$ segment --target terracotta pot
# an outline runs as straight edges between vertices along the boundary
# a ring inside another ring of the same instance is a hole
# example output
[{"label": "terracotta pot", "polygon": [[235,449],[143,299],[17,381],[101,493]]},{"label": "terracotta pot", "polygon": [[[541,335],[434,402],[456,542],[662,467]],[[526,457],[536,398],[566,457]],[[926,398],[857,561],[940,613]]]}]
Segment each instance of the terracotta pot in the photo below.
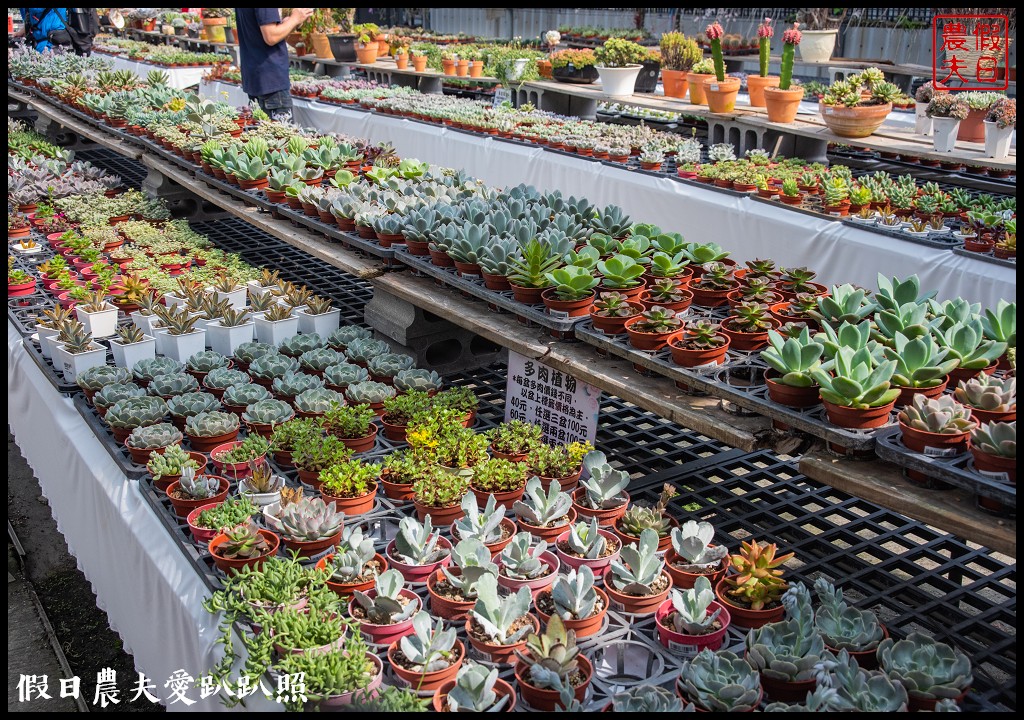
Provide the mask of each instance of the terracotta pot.
[{"label": "terracotta pot", "polygon": [[575,569],[585,565],[591,569],[596,578],[601,578],[608,571],[610,564],[619,558],[622,541],[614,532],[607,530],[599,530],[599,534],[604,537],[609,547],[616,547],[615,551],[604,557],[594,559],[582,558],[562,550],[560,544],[568,541],[570,531],[562,532],[554,542],[555,551],[561,563],[568,567]]},{"label": "terracotta pot", "polygon": [[[771,75],[764,77],[750,73],[747,77],[747,84],[749,96],[749,103],[751,107],[766,107],[766,89],[771,88],[778,88],[780,81],[780,77]],[[802,98],[802,91],[799,91]]]},{"label": "terracotta pot", "polygon": [[357,62],[360,64],[374,64],[377,60],[379,47],[376,43],[370,43],[362,47],[357,44],[356,47]]},{"label": "terracotta pot", "polygon": [[624,325],[630,344],[636,349],[649,352],[653,352],[662,349],[668,344],[668,340],[680,331],[677,329],[667,332],[659,333],[650,333],[635,331],[632,327],[643,319],[639,316],[627,320]]},{"label": "terracotta pot", "polygon": [[773,401],[790,408],[806,408],[816,406],[820,401],[820,388],[817,384],[807,387],[797,387],[784,384],[771,377],[765,377],[769,398]]},{"label": "terracotta pot", "polygon": [[372,511],[374,506],[377,490],[375,485],[371,490],[361,496],[353,497],[338,497],[325,492],[321,487],[321,493],[325,502],[329,504],[333,503],[337,511],[342,512],[348,517],[364,514]]},{"label": "terracotta pot", "polygon": [[724,80],[719,81],[716,77],[711,77],[703,81],[704,91],[710,111],[714,113],[728,113],[733,111],[741,83],[738,78],[726,76]]},{"label": "terracotta pot", "polygon": [[968,406],[971,411],[972,418],[980,424],[984,424],[996,422],[1015,422],[1016,418],[1016,409],[1005,412],[998,412],[983,410]]},{"label": "terracotta pot", "polygon": [[185,434],[192,449],[198,452],[208,453],[218,446],[235,440],[239,434],[237,429],[219,436],[207,437],[196,437]]},{"label": "terracotta pot", "polygon": [[[511,685],[505,681],[498,678],[495,682],[493,690],[498,697],[509,697],[509,700],[502,709],[502,712],[510,712],[514,710],[517,702],[516,694]],[[448,712],[447,698],[448,694],[455,686],[455,680],[449,680],[442,685],[436,692],[432,700],[432,707],[435,712]]]},{"label": "terracotta pot", "polygon": [[230,488],[230,484],[227,478],[218,477],[220,485],[220,491],[214,496],[197,500],[193,500],[181,499],[174,497],[174,492],[178,489],[180,481],[176,481],[168,486],[165,492],[175,510],[176,515],[181,518],[186,518],[192,510],[201,507],[212,504],[219,504],[226,498]]},{"label": "terracotta pot", "polygon": [[419,72],[423,72],[426,70],[426,66],[428,59],[426,56],[412,56],[412,62],[414,71]]},{"label": "terracotta pot", "polygon": [[[509,645],[497,645],[478,640],[470,631],[471,627],[475,624],[471,616],[466,619],[465,628],[471,644],[477,651],[487,656],[490,662],[497,664],[509,664],[516,661],[516,650],[523,651],[526,645],[525,637],[519,642]],[[540,631],[540,626],[536,617],[531,614],[525,615],[530,621],[535,633]]]},{"label": "terracotta pot", "polygon": [[[425,565],[410,565],[396,560],[393,554],[395,542],[391,541],[386,548],[385,555],[391,567],[398,569],[408,583],[425,583],[439,568],[449,566],[451,562],[451,557],[450,553],[439,561]],[[451,550],[453,544],[447,539],[439,535],[437,546]]]},{"label": "terracotta pot", "polygon": [[[798,112],[799,104],[803,98],[805,91],[801,88],[795,88],[783,91],[776,86],[768,86],[762,90],[764,102],[769,122],[790,123],[794,121]],[[748,87],[755,76],[751,75],[748,79]],[[753,90],[750,94],[753,98]]]},{"label": "terracotta pot", "polygon": [[514,593],[521,587],[529,588],[534,599],[541,591],[549,588],[557,577],[560,564],[558,559],[554,553],[547,551],[541,554],[540,559],[551,571],[547,574],[531,580],[523,580],[508,577],[501,572],[502,565],[499,559],[497,563],[499,568],[497,579],[499,585],[508,589]]},{"label": "terracotta pot", "polygon": [[813,692],[817,684],[816,679],[792,682],[769,677],[763,673],[759,673],[762,688],[769,699],[773,701],[794,703],[804,701],[809,692]]},{"label": "terracotta pot", "polygon": [[777,622],[783,619],[785,614],[785,608],[779,603],[777,607],[759,610],[754,610],[739,605],[731,601],[726,595],[727,586],[724,578],[715,585],[715,592],[717,600],[729,611],[731,618],[731,623],[737,627],[745,629],[755,629],[771,622]]},{"label": "terracotta pot", "polygon": [[207,544],[221,532],[219,528],[209,529],[197,526],[196,523],[199,516],[203,511],[214,508],[222,503],[212,502],[193,509],[187,516],[186,521],[194,541],[199,544]]},{"label": "terracotta pot", "polygon": [[727,569],[727,558],[723,558],[717,570],[708,574],[701,574],[684,571],[672,563],[680,559],[671,545],[665,552],[665,570],[673,580],[673,587],[680,590],[693,588],[698,577],[706,577],[713,587],[725,576]]},{"label": "terracotta pot", "polygon": [[[439,570],[428,577],[427,585],[430,601],[430,612],[436,617],[456,621],[465,621],[475,604],[475,599],[462,601],[452,600],[441,595],[436,592],[436,586],[447,579],[443,571]],[[462,574],[458,568],[451,569],[453,575],[458,576]]]},{"label": "terracotta pot", "polygon": [[727,354],[730,344],[729,338],[724,334],[720,336],[726,341],[720,346],[712,349],[687,349],[680,345],[684,338],[684,331],[676,334],[669,340],[668,345],[674,363],[683,367],[694,368],[701,368],[713,365],[718,365],[723,363]]},{"label": "terracotta pot", "polygon": [[571,493],[578,485],[578,481],[582,474],[582,464],[577,469],[577,470],[570,474],[559,478],[551,478],[541,475],[537,476],[541,483],[542,488],[546,491],[550,488],[551,483],[557,481],[562,492]]},{"label": "terracotta pot", "polygon": [[580,517],[588,519],[592,517],[597,517],[600,527],[614,527],[615,523],[625,512],[628,506],[630,499],[629,493],[624,491],[622,494],[625,499],[621,505],[610,509],[592,509],[581,504],[579,500],[587,490],[584,488],[578,488],[572,494],[573,503],[572,507]]},{"label": "terracotta pot", "polygon": [[431,516],[433,524],[437,527],[441,527],[449,524],[462,517],[465,514],[460,505],[455,505],[447,507],[437,507],[424,505],[414,499],[414,504],[418,519],[422,522],[428,514]]},{"label": "terracotta pot", "polygon": [[577,514],[575,508],[570,508],[567,514],[567,518],[565,522],[551,527],[542,527],[531,525],[521,519],[516,520],[520,529],[531,534],[533,537],[544,540],[550,543],[555,541],[560,535],[566,531],[571,524],[575,522],[577,518]]},{"label": "terracotta pot", "polygon": [[409,55],[405,53],[394,55],[396,69],[403,70],[407,69],[409,60]]},{"label": "terracotta pot", "polygon": [[655,613],[660,606],[664,603],[672,586],[671,578],[666,572],[662,571],[661,575],[667,582],[667,587],[662,591],[656,594],[644,596],[638,596],[630,595],[620,592],[610,585],[607,574],[604,579],[604,588],[610,600],[610,609],[631,615],[649,615]]},{"label": "terracotta pot", "polygon": [[[412,617],[396,623],[384,625],[379,625],[360,619],[353,613],[353,609],[357,606],[352,602],[349,606],[349,615],[358,625],[360,631],[369,644],[387,646],[414,632]],[[422,608],[422,601],[412,590],[402,589],[399,594],[417,604],[417,608]],[[366,595],[372,599],[377,595],[376,589],[367,590]]]},{"label": "terracotta pot", "polygon": [[[926,698],[916,697],[912,694],[908,693],[908,710],[911,712],[929,712],[934,711],[939,698]],[[971,688],[967,688],[960,695],[953,699],[956,704],[960,705]]]},{"label": "terracotta pot", "polygon": [[339,438],[354,454],[366,452],[370,450],[375,446],[378,429],[377,424],[370,423],[370,432],[365,436],[358,438]]},{"label": "terracotta pot", "polygon": [[972,142],[981,143],[985,142],[985,137],[984,122],[987,112],[986,110],[972,110],[969,111],[967,118],[961,121],[959,127],[957,134],[957,140],[964,142]]},{"label": "terracotta pot", "polygon": [[856,138],[868,137],[880,127],[892,109],[891,103],[857,107],[833,106],[819,103],[822,118],[827,127],[836,135],[843,137]]},{"label": "terracotta pot", "polygon": [[[340,597],[350,597],[354,591],[358,590],[364,592],[374,588],[375,584],[375,577],[360,583],[341,583],[330,580],[330,576],[328,573],[327,585],[334,593]],[[330,562],[334,555],[330,554],[319,560],[316,564],[315,568],[320,571],[327,573],[327,569]],[[388,561],[382,554],[376,553],[373,559],[379,564],[379,572],[385,572],[388,568]]]},{"label": "terracotta pot", "polygon": [[299,481],[310,486],[316,490],[319,490],[322,484],[319,478],[319,471],[309,471],[301,469],[297,469],[297,473]]},{"label": "terracotta pot", "polygon": [[[531,677],[529,666],[521,660],[515,664],[514,672],[521,697],[528,706],[536,711],[547,712],[553,712],[564,707],[558,692],[554,690],[537,687],[530,682]],[[580,703],[584,702],[588,686],[593,675],[593,664],[581,653],[577,659],[579,672],[586,678],[581,684],[573,689],[574,696]]]},{"label": "terracotta pot", "polygon": [[[743,332],[730,329],[730,321],[737,319],[739,318],[730,317],[721,323],[721,333],[730,339],[730,346],[733,350],[740,351],[750,352],[762,349],[768,345],[768,331],[760,332]],[[780,325],[779,321],[772,318],[771,321],[773,329],[777,329]]]},{"label": "terracotta pot", "polygon": [[982,372],[989,375],[993,374],[998,364],[997,360],[982,370],[972,369],[956,368],[949,373],[948,382],[955,387],[960,383],[974,378]]},{"label": "terracotta pot", "polygon": [[392,482],[382,476],[381,481],[384,491],[385,496],[392,500],[405,501],[411,501],[414,497],[414,493],[412,488],[412,484],[404,484]]},{"label": "terracotta pot", "polygon": [[[508,510],[511,510],[513,504],[521,498],[525,491],[525,483],[524,486],[516,490],[493,493],[495,499],[496,505],[504,507]],[[478,506],[482,509],[486,506],[488,499],[492,493],[489,491],[485,491],[479,490],[471,485],[470,489],[477,501]]]},{"label": "terracotta pot", "polygon": [[502,275],[495,275],[481,271],[481,276],[487,289],[499,292],[507,291],[511,290],[511,286],[507,278]]},{"label": "terracotta pot", "polygon": [[595,295],[592,291],[587,297],[576,300],[561,300],[556,297],[556,288],[548,288],[541,293],[541,297],[549,315],[559,318],[584,317],[588,315],[594,301]]},{"label": "terracotta pot", "polygon": [[655,614],[658,638],[662,645],[672,651],[689,656],[695,655],[705,648],[715,652],[721,648],[731,620],[728,609],[718,602],[712,602],[709,606],[707,611],[709,615],[720,609],[717,620],[722,624],[719,630],[702,635],[690,635],[678,632],[664,624],[666,618],[675,611],[671,600],[667,599],[658,608]]},{"label": "terracotta pot", "polygon": [[621,334],[625,333],[625,323],[640,313],[644,311],[645,308],[642,302],[630,302],[629,305],[637,311],[635,315],[627,317],[607,317],[596,314],[596,308],[592,306],[590,310],[590,316],[594,328],[610,335]]},{"label": "terracotta pot", "polygon": [[907,387],[899,386],[900,394],[896,401],[896,406],[899,407],[912,405],[914,396],[917,395],[922,395],[928,398],[935,398],[943,394],[948,384],[948,379],[945,379],[941,384],[934,387],[926,388]]},{"label": "terracotta pot", "polygon": [[542,294],[545,288],[527,288],[510,282],[509,285],[513,292],[513,298],[517,301],[529,305],[538,305],[543,303]]},{"label": "terracotta pot", "polygon": [[[573,630],[576,634],[577,639],[591,636],[599,632],[603,625],[610,603],[607,593],[602,589],[595,586],[594,591],[599,597],[601,609],[588,618],[563,620],[566,629]],[[535,610],[545,628],[552,617],[539,608],[539,603],[535,602]],[[550,590],[545,590],[538,594],[538,599],[543,596],[550,595]]]},{"label": "terracotta pot", "polygon": [[466,654],[464,645],[461,640],[456,640],[452,650],[458,658],[446,668],[436,671],[423,673],[411,671],[395,661],[396,654],[400,651],[400,646],[398,641],[391,644],[387,652],[387,657],[394,673],[403,680],[407,682],[413,690],[420,693],[435,692],[447,683],[454,683],[454,679],[462,665]]},{"label": "terracotta pot", "polygon": [[840,427],[855,429],[877,428],[886,425],[889,421],[889,415],[895,405],[894,401],[884,406],[864,409],[857,409],[833,404],[823,399],[824,404],[829,422]]},{"label": "terracotta pot", "polygon": [[790,323],[803,323],[812,331],[819,329],[819,325],[816,320],[789,314],[792,311],[790,302],[784,301],[770,306],[770,314],[783,324]]},{"label": "terracotta pot", "polygon": [[689,85],[686,71],[663,69],[662,70],[662,79],[665,97],[672,97],[681,99],[685,97],[688,90]]},{"label": "terracotta pot", "polygon": [[[180,473],[175,475],[167,475],[163,476],[158,480],[153,480],[154,487],[159,491],[165,491],[172,484],[180,479]],[[198,463],[196,474],[200,475],[204,474],[208,464],[208,460],[204,454],[192,451],[188,453],[190,457]]]},{"label": "terracotta pot", "polygon": [[297,552],[299,557],[307,558],[313,557],[327,549],[336,546],[340,540],[341,534],[341,529],[336,533],[329,537],[313,541],[302,541],[292,540],[282,537],[281,540],[286,550],[290,552],[294,551]]},{"label": "terracotta pot", "polygon": [[708,79],[715,78],[715,75],[709,74],[702,74],[687,72],[687,81],[689,85],[690,103],[697,105],[706,105],[708,104],[703,82]]},{"label": "terracotta pot", "polygon": [[217,552],[217,548],[227,541],[226,535],[220,534],[213,538],[208,545],[208,550],[213,559],[215,565],[218,569],[227,574],[232,574],[248,567],[259,569],[269,557],[276,555],[280,544],[280,538],[274,533],[265,529],[259,529],[258,533],[265,539],[269,546],[268,552],[255,558],[241,559],[232,559],[221,557]]}]

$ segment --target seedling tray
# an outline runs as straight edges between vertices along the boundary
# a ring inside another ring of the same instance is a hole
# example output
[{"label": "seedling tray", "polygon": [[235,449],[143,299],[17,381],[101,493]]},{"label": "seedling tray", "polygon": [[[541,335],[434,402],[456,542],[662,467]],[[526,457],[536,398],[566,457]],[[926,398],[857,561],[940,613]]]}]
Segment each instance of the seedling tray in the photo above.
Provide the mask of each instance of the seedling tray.
[{"label": "seedling tray", "polygon": [[344,245],[391,262],[395,257],[395,247],[387,248],[380,245],[376,239],[372,240],[360,237],[357,233],[343,231],[334,223],[329,224],[311,216],[300,210],[293,209],[285,204],[275,205],[271,204],[276,212],[282,216],[315,232],[319,233]]},{"label": "seedling tray", "polygon": [[876,451],[879,457],[909,470],[921,472],[931,478],[1000,502],[1014,509],[1016,508],[1016,486],[982,475],[974,466],[972,455],[968,452],[956,457],[934,457],[910,450],[902,443],[900,427],[889,427],[877,435]]},{"label": "seedling tray", "polygon": [[431,277],[443,284],[484,301],[490,306],[499,308],[517,316],[521,323],[528,326],[538,326],[547,328],[560,339],[567,340],[572,339],[574,329],[584,318],[573,318],[559,319],[547,314],[543,305],[526,305],[515,300],[511,291],[499,292],[486,288],[482,278],[470,279],[459,276],[454,267],[447,268],[435,266],[428,257],[416,256],[403,249],[396,249],[396,258],[420,274]]},{"label": "seedling tray", "polygon": [[[145,466],[136,464],[124,444],[116,440],[109,426],[105,424],[94,407],[90,405],[82,393],[78,393],[72,398],[74,406],[109,454],[129,480],[136,480],[148,474]],[[183,441],[183,446],[187,445],[187,441]]]},{"label": "seedling tray", "polygon": [[1016,263],[1015,259],[1009,259],[997,258],[991,253],[980,253],[966,250],[961,243],[960,245],[952,248],[952,252],[957,255],[967,257],[989,263],[1003,267],[1012,268],[1016,269]]}]

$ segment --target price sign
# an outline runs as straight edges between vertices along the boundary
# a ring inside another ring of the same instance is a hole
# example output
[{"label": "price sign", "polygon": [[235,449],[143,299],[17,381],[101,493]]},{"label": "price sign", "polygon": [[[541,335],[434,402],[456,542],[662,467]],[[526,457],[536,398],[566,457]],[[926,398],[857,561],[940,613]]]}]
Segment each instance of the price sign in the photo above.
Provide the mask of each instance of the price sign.
[{"label": "price sign", "polygon": [[492,103],[492,107],[498,108],[503,102],[507,101],[511,102],[512,99],[511,90],[503,87],[499,87],[495,89],[494,96]]},{"label": "price sign", "polygon": [[562,444],[578,441],[595,441],[601,396],[600,388],[578,380],[573,376],[511,351],[509,357],[506,402],[506,420],[518,420],[537,424],[542,426],[544,441]]}]

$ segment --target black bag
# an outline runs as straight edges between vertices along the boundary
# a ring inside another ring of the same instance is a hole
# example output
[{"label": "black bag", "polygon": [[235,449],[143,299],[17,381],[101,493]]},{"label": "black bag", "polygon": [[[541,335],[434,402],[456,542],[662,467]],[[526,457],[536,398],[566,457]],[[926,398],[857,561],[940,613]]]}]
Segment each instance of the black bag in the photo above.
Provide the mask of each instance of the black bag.
[{"label": "black bag", "polygon": [[91,54],[93,47],[93,40],[99,29],[99,19],[96,9],[78,8],[71,8],[68,12],[67,30],[70,37],[70,41],[76,54],[85,56]]}]

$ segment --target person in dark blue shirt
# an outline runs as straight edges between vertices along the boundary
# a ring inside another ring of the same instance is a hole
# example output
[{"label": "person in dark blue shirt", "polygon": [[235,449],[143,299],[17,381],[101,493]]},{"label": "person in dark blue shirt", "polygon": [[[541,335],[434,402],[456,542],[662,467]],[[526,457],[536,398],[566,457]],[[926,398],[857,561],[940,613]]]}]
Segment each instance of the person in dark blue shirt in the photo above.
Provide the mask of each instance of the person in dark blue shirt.
[{"label": "person in dark blue shirt", "polygon": [[272,119],[287,122],[293,122],[290,88],[288,50],[285,38],[312,15],[313,8],[292,8],[290,15],[282,20],[278,8],[235,8],[242,80],[242,87],[251,100],[256,100],[260,106]]},{"label": "person in dark blue shirt", "polygon": [[62,8],[20,8],[20,12],[25,25],[25,31],[26,43],[40,52],[57,48],[71,49],[71,38],[66,28],[68,20],[66,9]]}]

